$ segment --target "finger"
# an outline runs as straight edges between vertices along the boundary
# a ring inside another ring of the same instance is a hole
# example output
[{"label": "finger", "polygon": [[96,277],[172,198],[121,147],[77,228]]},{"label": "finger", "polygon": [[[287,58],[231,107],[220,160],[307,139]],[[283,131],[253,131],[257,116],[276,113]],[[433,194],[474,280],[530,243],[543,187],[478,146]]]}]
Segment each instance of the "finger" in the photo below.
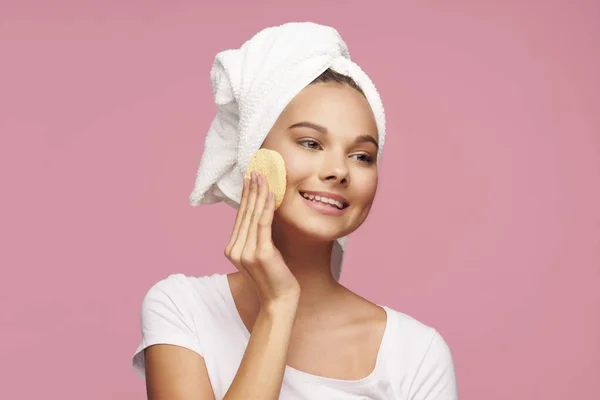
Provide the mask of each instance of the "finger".
[{"label": "finger", "polygon": [[275,208],[275,196],[273,192],[269,192],[267,201],[259,220],[258,225],[258,230],[257,247],[261,253],[265,249],[269,249],[272,245],[272,224],[274,216]]},{"label": "finger", "polygon": [[260,219],[267,202],[268,196],[268,182],[260,174],[257,177],[258,191],[255,205],[249,227],[248,233],[248,237],[246,241],[246,248],[250,251],[255,251],[257,243],[257,239],[258,223]]},{"label": "finger", "polygon": [[247,208],[247,203],[250,179],[244,179],[242,193],[242,195],[235,222],[232,234],[232,237],[236,238],[238,234],[240,226]]},{"label": "finger", "polygon": [[228,244],[226,248],[226,255],[229,256],[231,249],[237,238],[240,226],[247,208],[247,203],[250,179],[244,179],[243,181],[242,196],[241,194],[240,204],[238,208],[236,218],[230,239]]},{"label": "finger", "polygon": [[234,244],[234,248],[236,251],[241,253],[245,245],[247,239],[248,233],[249,228],[252,215],[256,203],[257,193],[258,188],[257,185],[256,174],[252,173],[251,181],[250,182],[246,209],[242,218],[242,219],[236,240]]}]

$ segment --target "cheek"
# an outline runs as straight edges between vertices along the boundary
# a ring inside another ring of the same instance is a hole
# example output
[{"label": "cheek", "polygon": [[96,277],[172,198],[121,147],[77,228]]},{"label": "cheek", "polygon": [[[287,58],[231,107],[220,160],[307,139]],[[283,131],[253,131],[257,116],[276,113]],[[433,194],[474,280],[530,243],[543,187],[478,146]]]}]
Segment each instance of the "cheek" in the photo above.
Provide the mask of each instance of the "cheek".
[{"label": "cheek", "polygon": [[268,136],[262,147],[277,151],[283,158],[285,163],[287,179],[286,186],[288,190],[295,190],[295,187],[301,182],[315,172],[315,159],[308,156],[307,151],[302,149],[294,142],[287,140],[278,140],[273,136]]},{"label": "cheek", "polygon": [[309,157],[304,153],[308,153],[300,149],[283,155],[286,164],[287,182],[287,188],[294,188],[307,179],[314,175],[317,168],[318,167],[316,157]]},{"label": "cheek", "polygon": [[355,178],[352,183],[354,188],[355,197],[362,203],[366,205],[370,204],[374,199],[378,184],[378,176],[376,172],[369,171],[364,173],[355,174]]}]

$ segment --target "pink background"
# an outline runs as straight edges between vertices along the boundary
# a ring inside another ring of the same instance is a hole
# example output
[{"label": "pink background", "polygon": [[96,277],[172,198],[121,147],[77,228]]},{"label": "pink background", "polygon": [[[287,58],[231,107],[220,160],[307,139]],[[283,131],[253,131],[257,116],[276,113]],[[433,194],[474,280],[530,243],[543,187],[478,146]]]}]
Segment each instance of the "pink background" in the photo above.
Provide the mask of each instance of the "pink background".
[{"label": "pink background", "polygon": [[139,339],[139,309],[142,296],[153,283],[176,271],[196,276],[232,270],[222,256],[235,212],[223,205],[194,209],[187,205],[207,128],[214,112],[208,73],[216,51],[239,44],[263,27],[291,20],[311,20],[336,26],[349,44],[353,56],[378,84],[389,116],[389,133],[382,166],[380,190],[370,220],[352,237],[342,282],[370,299],[393,307],[439,329],[453,350],[461,399],[511,400],[528,399],[596,399],[600,390],[600,60],[600,4],[594,1],[289,1],[219,1],[203,6],[201,1],[5,1],[0,2],[0,223],[2,236],[0,294],[0,399],[142,399],[146,390],[129,365]]}]

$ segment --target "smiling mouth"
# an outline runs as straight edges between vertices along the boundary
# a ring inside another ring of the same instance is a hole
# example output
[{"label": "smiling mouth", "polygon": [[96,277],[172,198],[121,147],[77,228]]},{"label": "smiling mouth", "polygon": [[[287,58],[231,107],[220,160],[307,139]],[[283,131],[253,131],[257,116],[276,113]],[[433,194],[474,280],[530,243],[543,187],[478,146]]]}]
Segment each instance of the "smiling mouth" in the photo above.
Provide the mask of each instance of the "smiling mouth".
[{"label": "smiling mouth", "polygon": [[342,210],[348,207],[350,203],[336,200],[319,195],[314,195],[309,193],[303,192],[299,192],[302,197],[309,201],[321,203],[325,204],[338,209],[338,210]]}]

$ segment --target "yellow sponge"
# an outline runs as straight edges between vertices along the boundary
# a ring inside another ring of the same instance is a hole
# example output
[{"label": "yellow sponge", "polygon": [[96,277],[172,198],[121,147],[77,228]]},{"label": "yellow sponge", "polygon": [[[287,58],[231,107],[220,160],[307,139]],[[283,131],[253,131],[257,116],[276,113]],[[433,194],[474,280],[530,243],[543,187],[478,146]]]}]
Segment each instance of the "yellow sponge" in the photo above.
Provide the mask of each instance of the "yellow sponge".
[{"label": "yellow sponge", "polygon": [[255,171],[263,176],[268,183],[269,190],[275,194],[275,210],[279,207],[283,200],[286,189],[286,170],[285,163],[282,156],[277,152],[273,150],[263,148],[258,150],[254,155],[250,162],[245,174],[245,178],[250,179],[252,171]]}]

